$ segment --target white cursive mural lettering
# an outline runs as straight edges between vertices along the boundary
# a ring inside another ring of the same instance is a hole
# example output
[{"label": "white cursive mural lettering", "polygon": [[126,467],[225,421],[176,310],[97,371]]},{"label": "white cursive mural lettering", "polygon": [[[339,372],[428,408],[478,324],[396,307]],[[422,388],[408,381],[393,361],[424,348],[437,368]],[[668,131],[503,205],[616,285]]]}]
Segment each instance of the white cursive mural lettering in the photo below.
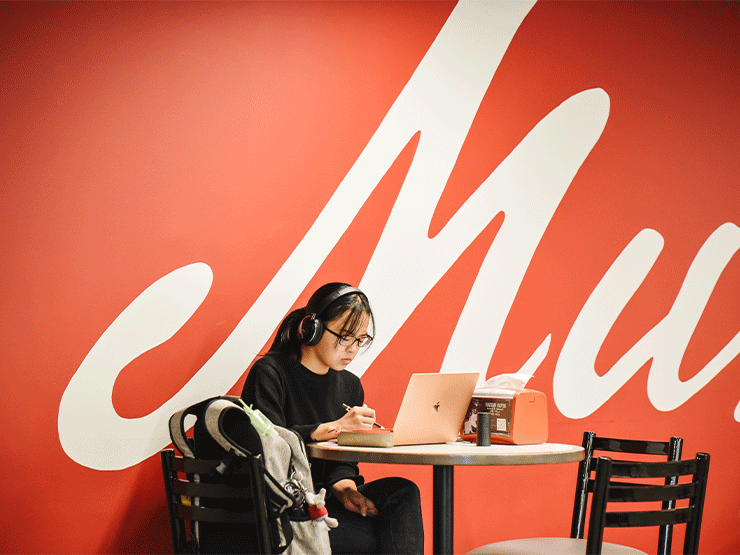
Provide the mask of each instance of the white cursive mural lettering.
[{"label": "white cursive mural lettering", "polygon": [[[605,375],[600,377],[594,370],[595,359],[609,331],[626,304],[650,271],[663,247],[663,239],[655,230],[642,230],[619,256],[590,296],[576,320],[560,353],[553,379],[553,396],[558,409],[568,418],[583,418],[597,410],[647,362],[652,359],[647,388],[648,397],[655,409],[669,411],[679,407],[703,387],[740,353],[740,332],[694,377],[682,383],[678,376],[680,363],[701,315],[724,268],[740,247],[740,228],[730,222],[718,228],[705,242],[690,267],[672,308],[662,320],[615,363]],[[739,421],[737,408],[733,417]]]},{"label": "white cursive mural lettering", "polygon": [[[374,311],[383,323],[373,349],[353,364],[352,372],[362,375],[433,287],[492,220],[503,211],[503,223],[482,264],[447,349],[442,371],[475,367],[484,379],[496,343],[535,251],[564,194],[605,127],[610,109],[609,96],[599,88],[573,95],[542,119],[482,184],[435,237],[429,238],[429,223],[484,96],[513,36],[535,2],[489,3],[459,2],[423,59],[360,156],[307,233],[221,347],[178,393],[149,415],[126,420],[116,413],[111,400],[113,385],[120,371],[138,356],[168,340],[188,320],[207,295],[212,279],[210,268],[201,262],[177,269],[151,285],[121,313],[92,348],[68,384],[59,407],[58,429],[62,446],[70,458],[87,467],[108,471],[136,465],[168,444],[167,420],[174,411],[207,396],[223,394],[236,383],[362,208],[367,199],[411,138],[419,132],[420,139],[413,161],[360,285],[373,300]],[[631,360],[610,372],[608,382],[593,379],[593,360],[610,326],[658,256],[663,240],[657,232],[647,230],[638,235],[614,263],[587,302],[564,346],[555,374],[556,403],[564,415],[575,418],[597,409],[630,378]],[[679,334],[684,347],[720,273],[738,247],[737,226],[729,223],[717,230],[697,256],[670,315],[628,353],[637,360],[651,352],[658,359],[657,343],[668,334]],[[650,400],[663,411],[679,405],[711,380],[738,352],[738,336],[697,376],[679,388],[675,362],[663,351],[660,370],[651,371]],[[567,393],[570,384],[586,380],[597,388],[585,407]],[[531,372],[539,366],[551,345],[548,335],[524,365]],[[470,341],[482,333],[491,338],[488,342]],[[668,387],[674,391],[668,399],[657,392]]]}]

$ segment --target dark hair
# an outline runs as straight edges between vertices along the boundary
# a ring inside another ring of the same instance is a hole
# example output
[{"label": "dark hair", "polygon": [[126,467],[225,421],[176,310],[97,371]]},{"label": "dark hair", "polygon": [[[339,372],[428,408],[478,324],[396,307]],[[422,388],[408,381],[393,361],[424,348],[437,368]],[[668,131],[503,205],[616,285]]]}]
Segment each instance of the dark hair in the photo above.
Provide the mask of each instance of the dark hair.
[{"label": "dark hair", "polygon": [[[353,287],[347,284],[334,282],[325,284],[315,291],[308,301],[306,306],[295,310],[288,314],[279,326],[275,339],[269,349],[268,353],[281,353],[290,355],[294,360],[300,360],[302,343],[298,334],[298,328],[301,321],[307,316],[315,313],[318,319],[323,323],[332,321],[346,313],[349,313],[342,329],[342,333],[354,334],[361,324],[365,315],[369,317],[369,323],[370,329],[374,330],[374,317],[368,300],[365,294],[358,290],[340,296],[322,309],[321,308],[326,299],[342,288]],[[320,314],[316,312],[321,309]]]}]

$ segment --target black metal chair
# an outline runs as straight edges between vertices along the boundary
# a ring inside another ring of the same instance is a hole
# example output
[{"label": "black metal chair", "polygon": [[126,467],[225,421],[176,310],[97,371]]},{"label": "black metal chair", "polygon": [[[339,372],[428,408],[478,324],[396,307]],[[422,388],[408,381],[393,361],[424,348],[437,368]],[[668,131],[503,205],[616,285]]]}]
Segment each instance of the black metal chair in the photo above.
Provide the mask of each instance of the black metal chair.
[{"label": "black metal chair", "polygon": [[[625,454],[629,457],[640,456],[658,457],[666,461],[675,461],[680,459],[683,440],[679,437],[671,437],[669,441],[661,442],[602,437],[588,431],[583,434],[582,444],[585,451],[585,455],[578,468],[570,538],[528,538],[488,544],[471,552],[477,554],[498,555],[502,553],[521,553],[544,553],[543,549],[552,549],[564,551],[566,545],[572,545],[576,549],[580,549],[578,540],[584,538],[586,516],[589,499],[594,490],[594,481],[592,474],[596,466],[596,461],[600,453],[616,453]],[[669,555],[671,550],[672,526],[668,524],[660,527],[657,551],[658,555]],[[670,501],[665,501],[663,509],[670,509],[674,504]],[[675,483],[675,478],[668,478],[668,483]]]},{"label": "black metal chair", "polygon": [[263,465],[260,456],[234,458],[224,475],[213,471],[222,461],[175,456],[174,450],[163,450],[161,457],[171,529],[174,553],[243,553],[270,554],[274,552],[269,528]]},{"label": "black metal chair", "polygon": [[[586,547],[586,554],[602,555],[604,527],[641,527],[686,524],[683,549],[684,554],[697,555],[710,458],[707,453],[698,453],[694,459],[666,462],[636,462],[614,461],[606,456],[598,459]],[[635,479],[651,479],[664,478],[662,485],[649,482],[635,483]],[[615,481],[611,478],[628,478],[630,482]],[[668,509],[664,508],[665,501],[671,501],[672,507]],[[622,510],[610,510],[616,504]],[[689,482],[680,480],[684,477],[690,477]],[[673,478],[677,478],[679,483],[671,483]],[[664,505],[657,509],[657,502]],[[643,503],[652,504],[646,508]]]},{"label": "black metal chair", "polygon": [[[553,555],[613,555],[643,553],[633,548],[603,541],[604,527],[641,527],[686,524],[683,549],[684,554],[697,555],[710,459],[707,453],[698,453],[694,459],[665,462],[614,461],[607,457],[601,457],[597,460],[587,539],[565,538],[539,538],[499,542],[471,551],[469,555],[487,555],[494,554],[521,555],[535,553]],[[616,504],[620,505],[620,510],[609,510]],[[671,503],[671,508],[665,508],[666,501]],[[662,483],[657,483],[654,479],[663,479]],[[648,508],[643,508],[643,503],[649,503]],[[680,479],[690,477],[689,482]],[[646,483],[643,479],[653,480]]]},{"label": "black metal chair", "polygon": [[[648,441],[601,437],[592,432],[584,432],[582,444],[585,450],[586,455],[579,465],[571,532],[571,538],[584,538],[585,520],[589,493],[593,493],[594,487],[594,479],[590,477],[595,468],[596,452],[603,453],[626,453],[643,456],[655,456],[664,458],[668,461],[680,461],[683,439],[675,436],[667,442]],[[657,555],[669,555],[671,551],[672,527],[668,524],[659,529],[659,534]],[[670,509],[674,504],[670,501],[665,501],[663,509]],[[675,478],[667,478],[667,484],[675,483]]]}]

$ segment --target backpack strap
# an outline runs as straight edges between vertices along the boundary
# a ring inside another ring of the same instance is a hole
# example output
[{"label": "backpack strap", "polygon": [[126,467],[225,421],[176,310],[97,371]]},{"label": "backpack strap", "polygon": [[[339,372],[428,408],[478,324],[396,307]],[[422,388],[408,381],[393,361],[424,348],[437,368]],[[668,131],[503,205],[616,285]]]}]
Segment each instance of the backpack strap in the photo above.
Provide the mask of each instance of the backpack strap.
[{"label": "backpack strap", "polygon": [[184,424],[186,416],[191,415],[200,418],[204,408],[214,398],[210,398],[174,413],[169,420],[169,433],[174,446],[185,456],[191,458],[195,458],[195,454],[194,439],[186,436]]},{"label": "backpack strap", "polygon": [[[223,450],[231,456],[243,457],[258,455],[247,447],[234,440],[228,433],[224,425],[225,420],[232,417],[249,421],[249,417],[241,407],[228,398],[223,397],[211,400],[207,405],[203,416],[206,429],[211,438],[215,440]],[[291,461],[291,450],[281,433],[293,433],[277,427],[280,432],[275,435],[260,435],[257,440],[261,443],[266,481],[273,493],[280,498],[280,504],[285,508],[292,508],[300,499],[286,490],[285,483],[278,480],[275,476],[289,476],[289,473],[270,465],[270,459],[276,456],[286,461]],[[224,459],[223,463],[228,464],[228,460]]]},{"label": "backpack strap", "polygon": [[[226,411],[237,410],[243,414],[243,410],[228,398],[221,397],[212,400],[207,404],[203,416],[206,428],[210,436],[228,453],[234,453],[238,456],[245,457],[255,455],[247,449],[233,440],[228,436],[223,426],[223,422]],[[248,419],[248,417],[245,413],[243,418]]]},{"label": "backpack strap", "polygon": [[[224,422],[229,415],[249,420],[249,416],[244,411],[235,401],[227,397],[222,397],[208,402],[203,415],[206,428],[209,434],[228,454],[216,470],[222,472],[227,468],[229,461],[235,457],[244,456],[254,456],[248,448],[233,440],[225,429]],[[264,465],[264,471],[268,488],[269,507],[275,518],[279,520],[283,536],[284,543],[275,547],[276,553],[281,553],[286,550],[293,540],[294,535],[289,513],[285,510],[295,506],[298,499],[284,488],[285,484],[278,481],[271,471],[276,471]],[[268,449],[276,447],[275,442],[269,442]],[[271,436],[260,436],[261,441]],[[290,459],[289,449],[287,458]],[[239,411],[234,414],[230,411]]]}]

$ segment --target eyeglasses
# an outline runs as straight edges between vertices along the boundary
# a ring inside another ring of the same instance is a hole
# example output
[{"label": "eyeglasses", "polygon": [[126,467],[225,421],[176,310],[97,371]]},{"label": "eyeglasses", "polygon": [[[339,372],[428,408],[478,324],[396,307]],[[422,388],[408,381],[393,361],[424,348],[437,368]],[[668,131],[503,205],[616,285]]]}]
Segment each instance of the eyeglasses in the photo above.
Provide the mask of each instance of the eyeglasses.
[{"label": "eyeglasses", "polygon": [[326,327],[325,330],[333,335],[338,338],[338,344],[344,347],[349,347],[355,342],[359,348],[361,348],[369,346],[373,339],[373,337],[369,335],[364,335],[360,337],[355,337],[351,335],[347,334],[342,335]]}]

